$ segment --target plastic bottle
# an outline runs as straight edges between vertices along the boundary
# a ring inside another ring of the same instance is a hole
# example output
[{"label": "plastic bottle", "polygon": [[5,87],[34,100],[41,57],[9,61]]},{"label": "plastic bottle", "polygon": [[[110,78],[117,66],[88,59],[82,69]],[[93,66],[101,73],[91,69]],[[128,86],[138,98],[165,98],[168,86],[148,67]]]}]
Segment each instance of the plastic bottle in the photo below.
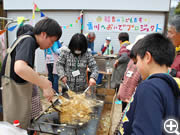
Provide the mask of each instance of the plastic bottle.
[{"label": "plastic bottle", "polygon": [[110,57],[106,62],[106,71],[107,73],[111,73],[112,71],[112,66],[110,62]]},{"label": "plastic bottle", "polygon": [[14,126],[21,128],[19,120],[14,120],[13,123]]}]

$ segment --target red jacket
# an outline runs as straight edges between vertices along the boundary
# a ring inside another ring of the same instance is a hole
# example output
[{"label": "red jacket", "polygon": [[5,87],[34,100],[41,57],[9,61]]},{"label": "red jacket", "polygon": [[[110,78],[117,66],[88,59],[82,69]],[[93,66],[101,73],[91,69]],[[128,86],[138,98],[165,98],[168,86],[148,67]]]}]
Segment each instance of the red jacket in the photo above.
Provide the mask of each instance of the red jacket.
[{"label": "red jacket", "polygon": [[129,57],[130,53],[130,51],[125,47],[127,46],[122,46],[119,51],[119,56],[123,55],[121,54],[123,53],[127,53]]},{"label": "red jacket", "polygon": [[127,53],[129,57],[130,53],[130,52],[126,47],[131,44],[130,43],[129,41],[124,41],[122,44],[122,45],[119,51],[119,55],[120,57],[122,53]]},{"label": "red jacket", "polygon": [[171,64],[171,68],[176,70],[177,72],[176,77],[180,78],[180,52],[178,52],[176,56],[172,65]]},{"label": "red jacket", "polygon": [[124,75],[124,79],[120,85],[117,97],[118,99],[123,101],[127,100],[130,100],[140,80],[140,74],[137,69],[136,65],[134,64],[133,60],[130,60],[127,67],[125,72]]}]

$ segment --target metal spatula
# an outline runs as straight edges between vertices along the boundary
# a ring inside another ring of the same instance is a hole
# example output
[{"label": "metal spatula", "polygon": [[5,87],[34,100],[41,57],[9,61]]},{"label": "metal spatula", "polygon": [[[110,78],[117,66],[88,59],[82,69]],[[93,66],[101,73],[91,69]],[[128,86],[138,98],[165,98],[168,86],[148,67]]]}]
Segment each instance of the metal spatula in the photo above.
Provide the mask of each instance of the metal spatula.
[{"label": "metal spatula", "polygon": [[65,87],[62,87],[62,89],[63,95],[62,93],[63,97],[64,97],[68,99],[70,99],[70,97],[67,92],[67,91],[71,89],[69,87],[66,82]]},{"label": "metal spatula", "polygon": [[70,90],[69,86],[68,86],[66,82],[65,84],[68,90]]},{"label": "metal spatula", "polygon": [[61,97],[62,93],[59,93],[59,94],[53,89],[55,93],[55,94],[58,98],[58,102],[61,104],[62,104],[62,100],[60,99],[59,98],[60,95]]},{"label": "metal spatula", "polygon": [[[51,104],[43,111],[40,113],[40,115],[33,119],[36,120],[42,116],[49,108],[54,107],[54,103],[58,100],[59,103],[63,103],[62,102],[59,98],[60,97],[56,97],[55,101],[53,102],[54,101],[50,101]],[[59,100],[60,100],[60,101],[59,102]],[[59,111],[59,110],[58,109],[58,111]]]},{"label": "metal spatula", "polygon": [[84,90],[83,94],[87,92],[89,90],[90,86],[89,86]]}]

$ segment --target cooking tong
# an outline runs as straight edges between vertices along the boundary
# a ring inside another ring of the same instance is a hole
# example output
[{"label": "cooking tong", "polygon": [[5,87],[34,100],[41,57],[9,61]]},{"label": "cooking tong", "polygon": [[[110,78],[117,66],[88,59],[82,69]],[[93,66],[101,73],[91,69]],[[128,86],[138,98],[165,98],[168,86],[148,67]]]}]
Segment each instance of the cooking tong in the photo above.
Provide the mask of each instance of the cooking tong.
[{"label": "cooking tong", "polygon": [[47,107],[47,109],[46,109],[42,112],[41,112],[39,116],[34,119],[36,120],[42,116],[47,110],[52,107],[54,110],[59,111],[61,111],[57,109],[54,104],[54,102],[55,104],[58,100],[59,104],[62,104],[62,100],[60,99],[59,98],[60,95],[62,95],[62,93],[58,94],[53,88],[53,92],[54,91],[56,96],[57,96],[55,100],[54,101],[50,101],[51,104]]},{"label": "cooking tong", "polygon": [[[90,86],[89,86],[84,90],[83,94],[87,92],[89,90]],[[65,84],[68,90],[70,90],[69,86],[68,86],[66,82]],[[68,94],[68,96],[69,96],[69,95]]]},{"label": "cooking tong", "polygon": [[89,86],[84,90],[83,94],[87,92],[89,90],[90,86]]}]

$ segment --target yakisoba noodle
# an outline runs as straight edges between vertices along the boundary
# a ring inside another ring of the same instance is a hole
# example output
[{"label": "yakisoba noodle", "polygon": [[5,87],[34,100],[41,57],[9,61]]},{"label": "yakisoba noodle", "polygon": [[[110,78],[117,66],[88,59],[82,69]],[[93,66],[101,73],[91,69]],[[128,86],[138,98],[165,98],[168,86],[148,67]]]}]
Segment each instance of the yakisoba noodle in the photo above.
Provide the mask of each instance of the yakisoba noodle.
[{"label": "yakisoba noodle", "polygon": [[61,111],[60,116],[60,122],[63,123],[70,124],[74,124],[85,123],[89,121],[91,117],[90,118],[90,113],[92,113],[92,107],[95,106],[95,101],[91,99],[86,99],[84,94],[77,94],[72,91],[68,90],[68,92],[67,92],[70,97],[70,99],[65,98],[61,96],[60,97],[61,101],[62,99],[62,104],[60,106],[56,106],[56,108],[57,108]]}]

